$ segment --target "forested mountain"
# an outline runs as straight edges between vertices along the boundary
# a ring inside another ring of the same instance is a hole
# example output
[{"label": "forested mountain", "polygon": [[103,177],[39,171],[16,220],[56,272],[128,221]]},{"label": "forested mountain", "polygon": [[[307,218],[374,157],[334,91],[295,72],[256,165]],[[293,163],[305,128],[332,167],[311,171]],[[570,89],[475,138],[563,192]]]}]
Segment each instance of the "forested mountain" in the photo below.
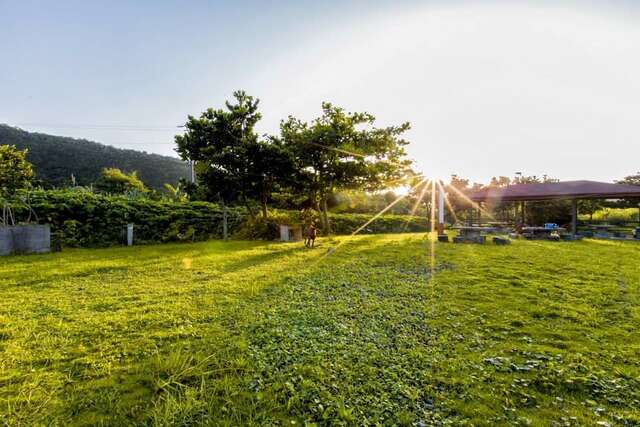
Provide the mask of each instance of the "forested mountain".
[{"label": "forested mountain", "polygon": [[149,187],[160,190],[165,183],[175,184],[181,178],[187,178],[187,167],[185,163],[175,158],[126,149],[121,149],[86,140],[29,132],[9,126],[0,124],[0,145],[5,144],[14,145],[21,150],[28,149],[27,159],[33,164],[36,176],[44,185],[57,186],[69,185],[73,174],[78,185],[88,185],[94,183],[99,176],[103,168],[115,167],[125,172],[137,171],[140,179]]}]

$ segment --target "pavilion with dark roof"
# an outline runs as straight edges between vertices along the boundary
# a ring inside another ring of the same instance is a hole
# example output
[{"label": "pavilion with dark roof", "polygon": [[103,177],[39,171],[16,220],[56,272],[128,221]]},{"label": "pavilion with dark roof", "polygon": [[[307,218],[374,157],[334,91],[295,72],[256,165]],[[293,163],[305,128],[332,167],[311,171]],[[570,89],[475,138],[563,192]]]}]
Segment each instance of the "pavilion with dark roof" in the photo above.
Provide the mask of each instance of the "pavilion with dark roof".
[{"label": "pavilion with dark roof", "polygon": [[480,203],[485,202],[518,201],[522,202],[548,200],[572,200],[572,218],[571,231],[574,236],[577,231],[577,200],[584,199],[607,199],[640,198],[640,186],[617,184],[581,180],[575,181],[523,184],[518,184],[501,187],[488,187],[472,193],[468,196],[473,202]]}]

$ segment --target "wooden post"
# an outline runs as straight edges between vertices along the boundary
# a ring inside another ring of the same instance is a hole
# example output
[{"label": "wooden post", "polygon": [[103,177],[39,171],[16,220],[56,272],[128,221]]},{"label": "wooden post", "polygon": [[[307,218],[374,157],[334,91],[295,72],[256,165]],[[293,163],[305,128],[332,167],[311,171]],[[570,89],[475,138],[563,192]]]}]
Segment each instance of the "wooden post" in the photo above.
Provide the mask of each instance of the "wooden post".
[{"label": "wooden post", "polygon": [[571,232],[574,237],[577,233],[577,214],[578,216],[577,207],[577,199],[572,199],[571,204],[572,202],[572,215]]},{"label": "wooden post", "polygon": [[521,210],[521,223],[524,228],[526,221],[525,209],[526,211],[526,202],[524,201],[522,201],[520,206]]}]

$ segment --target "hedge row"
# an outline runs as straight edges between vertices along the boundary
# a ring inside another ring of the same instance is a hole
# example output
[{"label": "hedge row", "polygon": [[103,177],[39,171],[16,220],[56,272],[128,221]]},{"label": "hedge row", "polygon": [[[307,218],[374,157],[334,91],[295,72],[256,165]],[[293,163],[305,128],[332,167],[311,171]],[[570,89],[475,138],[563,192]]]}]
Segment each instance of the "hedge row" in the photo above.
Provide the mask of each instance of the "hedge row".
[{"label": "hedge row", "polygon": [[[52,191],[34,191],[29,194],[28,203],[37,217],[37,222],[50,224],[53,232],[65,246],[109,246],[123,243],[125,238],[125,226],[133,222],[135,239],[138,243],[202,240],[222,237],[222,209],[217,205],[204,202],[192,202],[188,203],[140,198],[130,199],[123,196],[108,196],[80,190],[54,190]],[[243,220],[242,212],[235,209],[228,209],[229,230],[231,234],[239,228]],[[12,203],[17,221],[25,221],[29,216],[29,210],[26,204],[14,199]],[[32,212],[30,220],[36,219]]]},{"label": "hedge row", "polygon": [[[134,224],[135,242],[140,243],[154,243],[176,241],[193,241],[223,238],[223,213],[220,205],[204,202],[179,202],[103,195],[84,190],[39,190],[30,192],[26,203],[21,202],[19,198],[14,198],[11,203],[17,222],[32,221],[50,224],[55,237],[63,246],[76,247],[97,247],[124,244],[126,224]],[[279,238],[279,224],[307,224],[312,220],[320,223],[315,211],[274,211],[267,220],[259,218],[251,222],[243,209],[229,207],[227,211],[229,235],[238,239],[258,239],[273,240]],[[416,232],[428,230],[425,218],[397,215],[384,215],[365,227],[359,232],[364,234],[379,233]],[[334,214],[329,217],[334,234],[351,234],[372,218],[370,214]]]},{"label": "hedge row", "polygon": [[[313,221],[317,224],[321,224],[318,214],[313,211],[294,212],[290,211],[274,211],[267,220],[260,218],[243,226],[236,237],[246,239],[263,239],[270,240],[279,238],[279,224],[299,224],[306,225]],[[428,230],[428,223],[425,218],[413,216],[389,214],[380,216],[360,230],[358,234],[369,234],[415,232],[423,232]],[[332,233],[339,235],[348,235],[358,230],[374,217],[369,214],[330,214],[329,219]]]}]

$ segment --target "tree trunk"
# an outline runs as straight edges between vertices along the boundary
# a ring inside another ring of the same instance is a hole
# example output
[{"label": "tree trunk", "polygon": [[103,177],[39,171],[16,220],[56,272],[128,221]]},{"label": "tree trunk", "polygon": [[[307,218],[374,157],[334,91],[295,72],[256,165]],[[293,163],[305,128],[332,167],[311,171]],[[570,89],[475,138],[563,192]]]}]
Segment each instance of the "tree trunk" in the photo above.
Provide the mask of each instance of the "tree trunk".
[{"label": "tree trunk", "polygon": [[262,215],[264,219],[267,219],[268,215],[267,204],[267,196],[266,194],[262,194],[261,201]]},{"label": "tree trunk", "polygon": [[241,196],[243,203],[247,209],[250,216],[252,220],[256,220],[256,216],[253,210],[248,202],[247,198],[246,198],[243,193]]},{"label": "tree trunk", "polygon": [[329,224],[328,214],[327,197],[326,195],[322,197],[322,208],[321,215],[323,224],[323,228],[325,235],[327,235],[331,234],[330,223]]}]

